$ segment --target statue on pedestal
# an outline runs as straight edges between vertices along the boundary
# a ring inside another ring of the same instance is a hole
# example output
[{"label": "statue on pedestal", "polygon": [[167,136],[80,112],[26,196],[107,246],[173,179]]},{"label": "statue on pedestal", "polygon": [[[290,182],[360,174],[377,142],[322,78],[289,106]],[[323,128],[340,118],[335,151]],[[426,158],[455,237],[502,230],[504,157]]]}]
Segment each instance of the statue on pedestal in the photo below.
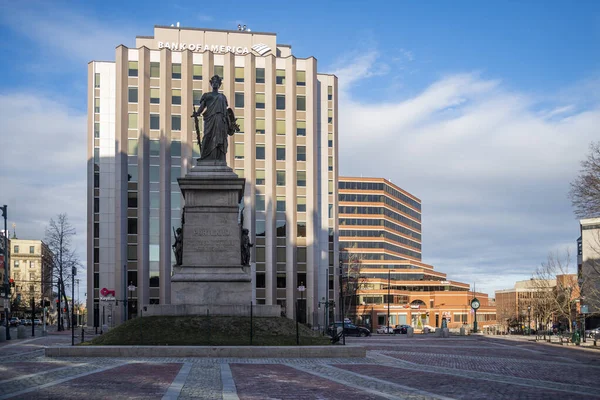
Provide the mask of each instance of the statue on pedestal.
[{"label": "statue on pedestal", "polygon": [[176,265],[180,267],[183,263],[182,264],[183,248],[183,233],[182,228],[177,228],[177,230],[174,230],[175,242],[172,246],[174,251],[176,260]]},{"label": "statue on pedestal", "polygon": [[[240,131],[240,127],[236,123],[236,119],[233,110],[229,108],[226,96],[218,91],[222,81],[221,77],[215,75],[210,80],[212,92],[203,94],[200,100],[199,108],[192,113],[192,118],[194,118],[198,142],[200,146],[200,157],[199,161],[207,160],[218,161],[226,161],[225,156],[228,149],[228,136]],[[200,135],[198,117],[203,114],[204,124],[204,135],[200,141]]]},{"label": "statue on pedestal", "polygon": [[247,229],[242,229],[241,246],[241,264],[242,266],[246,266],[250,265],[250,248],[254,246],[252,245],[254,244],[250,243],[249,234],[249,230]]}]

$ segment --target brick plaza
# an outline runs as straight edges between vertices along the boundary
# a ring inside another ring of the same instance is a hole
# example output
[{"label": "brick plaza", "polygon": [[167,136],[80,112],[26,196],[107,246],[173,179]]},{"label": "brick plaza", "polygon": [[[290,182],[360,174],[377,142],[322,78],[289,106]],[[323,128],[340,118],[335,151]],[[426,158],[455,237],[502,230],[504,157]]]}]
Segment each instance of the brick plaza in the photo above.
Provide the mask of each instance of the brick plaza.
[{"label": "brick plaza", "polygon": [[71,339],[69,334],[51,334],[47,336],[0,343],[1,376],[0,399],[255,399],[554,399],[587,399],[600,398],[600,350],[539,344],[523,340],[508,340],[504,338],[479,336],[438,338],[431,335],[409,338],[405,335],[389,336],[378,335],[367,338],[347,338],[347,344],[366,346],[367,358],[341,359],[227,359],[205,358],[48,358],[43,355],[44,345],[70,345]]}]

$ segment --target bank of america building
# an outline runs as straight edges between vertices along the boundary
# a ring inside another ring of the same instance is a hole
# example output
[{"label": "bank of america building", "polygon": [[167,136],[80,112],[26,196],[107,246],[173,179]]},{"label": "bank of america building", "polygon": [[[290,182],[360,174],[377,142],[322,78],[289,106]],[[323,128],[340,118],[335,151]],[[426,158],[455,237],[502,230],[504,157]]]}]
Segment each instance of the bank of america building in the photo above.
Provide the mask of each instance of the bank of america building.
[{"label": "bank of america building", "polygon": [[[253,279],[255,304],[280,304],[288,317],[294,317],[294,302],[301,297],[299,318],[315,325],[324,319],[322,302],[334,299],[337,283],[334,275],[338,261],[337,236],[337,77],[318,73],[316,58],[295,58],[289,45],[278,44],[275,33],[266,33],[155,26],[153,36],[137,36],[136,48],[116,47],[115,62],[93,61],[88,64],[88,297],[89,323],[116,325],[126,318],[124,298],[132,299],[128,305],[128,316],[137,316],[143,304],[168,304],[170,300],[170,274],[175,258],[172,251],[173,229],[180,226],[183,202],[177,180],[194,166],[199,153],[192,113],[202,94],[210,90],[209,78],[216,74],[223,78],[222,90],[237,118],[242,132],[230,137],[227,161],[239,176],[246,179],[243,216],[254,244],[252,262],[256,265]],[[307,287],[303,294],[298,291],[300,285]]]}]

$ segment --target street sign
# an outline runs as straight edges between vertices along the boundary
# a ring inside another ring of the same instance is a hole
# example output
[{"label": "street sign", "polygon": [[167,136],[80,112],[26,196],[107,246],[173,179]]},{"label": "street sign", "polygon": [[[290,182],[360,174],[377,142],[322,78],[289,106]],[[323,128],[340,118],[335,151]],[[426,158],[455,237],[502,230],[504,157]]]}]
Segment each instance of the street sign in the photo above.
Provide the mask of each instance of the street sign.
[{"label": "street sign", "polygon": [[583,314],[587,314],[589,313],[589,309],[588,305],[581,305],[581,313]]}]

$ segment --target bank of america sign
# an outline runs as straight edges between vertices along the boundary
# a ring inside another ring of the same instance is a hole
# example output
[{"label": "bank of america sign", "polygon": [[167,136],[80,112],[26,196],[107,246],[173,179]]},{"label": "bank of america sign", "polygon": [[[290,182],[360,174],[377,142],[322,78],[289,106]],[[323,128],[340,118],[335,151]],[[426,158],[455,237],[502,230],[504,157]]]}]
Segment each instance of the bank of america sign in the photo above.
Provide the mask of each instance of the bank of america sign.
[{"label": "bank of america sign", "polygon": [[267,53],[271,51],[271,48],[265,44],[264,43],[260,43],[253,46],[252,45],[252,50],[253,50],[259,54],[260,56],[264,56]]}]

